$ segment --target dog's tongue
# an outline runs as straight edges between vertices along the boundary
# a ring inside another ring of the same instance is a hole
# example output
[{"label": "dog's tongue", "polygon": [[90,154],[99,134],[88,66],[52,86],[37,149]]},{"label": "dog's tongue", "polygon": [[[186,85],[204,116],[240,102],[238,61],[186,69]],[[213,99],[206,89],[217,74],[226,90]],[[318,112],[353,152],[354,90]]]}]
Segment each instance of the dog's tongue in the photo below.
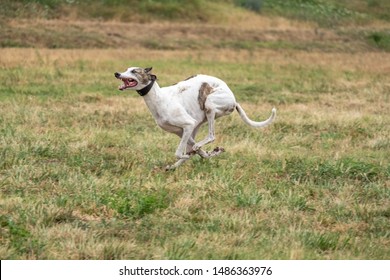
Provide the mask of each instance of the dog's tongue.
[{"label": "dog's tongue", "polygon": [[123,79],[123,81],[122,79],[123,83],[124,84],[119,86],[119,90],[123,90],[127,88],[136,86],[137,85],[137,81],[132,79]]},{"label": "dog's tongue", "polygon": [[137,81],[135,80],[130,80],[132,81],[128,81],[128,85],[129,87],[133,87],[137,85]]}]

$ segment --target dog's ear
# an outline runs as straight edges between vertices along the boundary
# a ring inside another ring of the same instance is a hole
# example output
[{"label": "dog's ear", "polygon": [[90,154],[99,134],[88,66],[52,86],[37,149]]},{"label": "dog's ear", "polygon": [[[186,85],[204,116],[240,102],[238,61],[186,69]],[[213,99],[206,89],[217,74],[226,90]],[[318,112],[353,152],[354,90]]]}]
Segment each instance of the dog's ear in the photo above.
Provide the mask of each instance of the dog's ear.
[{"label": "dog's ear", "polygon": [[149,68],[145,68],[144,70],[147,74],[148,73],[152,71],[152,67],[147,67]]},{"label": "dog's ear", "polygon": [[151,80],[157,81],[155,80],[157,80],[157,76],[153,74],[148,75],[150,76]]}]

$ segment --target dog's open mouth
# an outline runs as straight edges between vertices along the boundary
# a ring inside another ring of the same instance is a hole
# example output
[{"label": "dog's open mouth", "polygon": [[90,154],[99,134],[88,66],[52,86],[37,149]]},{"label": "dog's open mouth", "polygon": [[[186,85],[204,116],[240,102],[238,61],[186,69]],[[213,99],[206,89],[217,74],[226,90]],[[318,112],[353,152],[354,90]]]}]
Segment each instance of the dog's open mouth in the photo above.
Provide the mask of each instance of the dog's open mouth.
[{"label": "dog's open mouth", "polygon": [[138,82],[136,80],[129,78],[125,79],[121,79],[123,82],[123,84],[119,86],[119,90],[123,90],[129,88],[131,88],[137,86]]}]

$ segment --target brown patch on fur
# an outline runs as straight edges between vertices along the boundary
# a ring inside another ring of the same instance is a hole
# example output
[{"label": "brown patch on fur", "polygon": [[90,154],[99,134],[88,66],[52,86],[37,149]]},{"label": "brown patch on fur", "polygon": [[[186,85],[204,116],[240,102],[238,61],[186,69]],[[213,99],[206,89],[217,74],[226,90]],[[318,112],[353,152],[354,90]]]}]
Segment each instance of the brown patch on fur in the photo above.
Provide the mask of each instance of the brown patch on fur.
[{"label": "brown patch on fur", "polygon": [[208,96],[209,95],[213,92],[213,88],[207,83],[202,83],[202,84],[199,90],[198,101],[201,109],[204,110],[205,108],[205,103]]},{"label": "brown patch on fur", "polygon": [[146,73],[144,69],[139,68],[134,70],[133,69],[134,73],[142,84],[147,84],[151,79],[150,80],[150,75]]},{"label": "brown patch on fur", "polygon": [[181,93],[187,90],[189,87],[180,87],[179,89],[179,93]]}]

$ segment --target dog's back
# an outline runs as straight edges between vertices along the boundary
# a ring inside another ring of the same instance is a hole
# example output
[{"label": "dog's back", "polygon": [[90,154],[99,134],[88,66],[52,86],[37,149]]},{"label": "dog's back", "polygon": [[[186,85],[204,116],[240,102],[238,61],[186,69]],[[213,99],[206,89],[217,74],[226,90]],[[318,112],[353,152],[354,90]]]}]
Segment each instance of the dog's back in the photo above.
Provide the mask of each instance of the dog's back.
[{"label": "dog's back", "polygon": [[225,82],[218,78],[207,75],[200,74],[198,75],[192,76],[174,85],[161,88],[163,92],[171,96],[174,100],[183,104],[185,108],[191,108],[189,111],[191,115],[195,112],[200,110],[203,111],[207,110],[207,103],[212,102],[213,106],[216,110],[216,118],[230,113],[234,110],[236,102],[234,95]]},{"label": "dog's back", "polygon": [[170,92],[178,94],[187,94],[193,92],[198,93],[200,88],[201,88],[202,84],[207,83],[210,87],[215,88],[219,88],[219,87],[230,90],[225,82],[218,78],[212,76],[200,74],[198,74],[190,77],[173,85],[165,87],[162,87],[161,90],[165,92]]}]

